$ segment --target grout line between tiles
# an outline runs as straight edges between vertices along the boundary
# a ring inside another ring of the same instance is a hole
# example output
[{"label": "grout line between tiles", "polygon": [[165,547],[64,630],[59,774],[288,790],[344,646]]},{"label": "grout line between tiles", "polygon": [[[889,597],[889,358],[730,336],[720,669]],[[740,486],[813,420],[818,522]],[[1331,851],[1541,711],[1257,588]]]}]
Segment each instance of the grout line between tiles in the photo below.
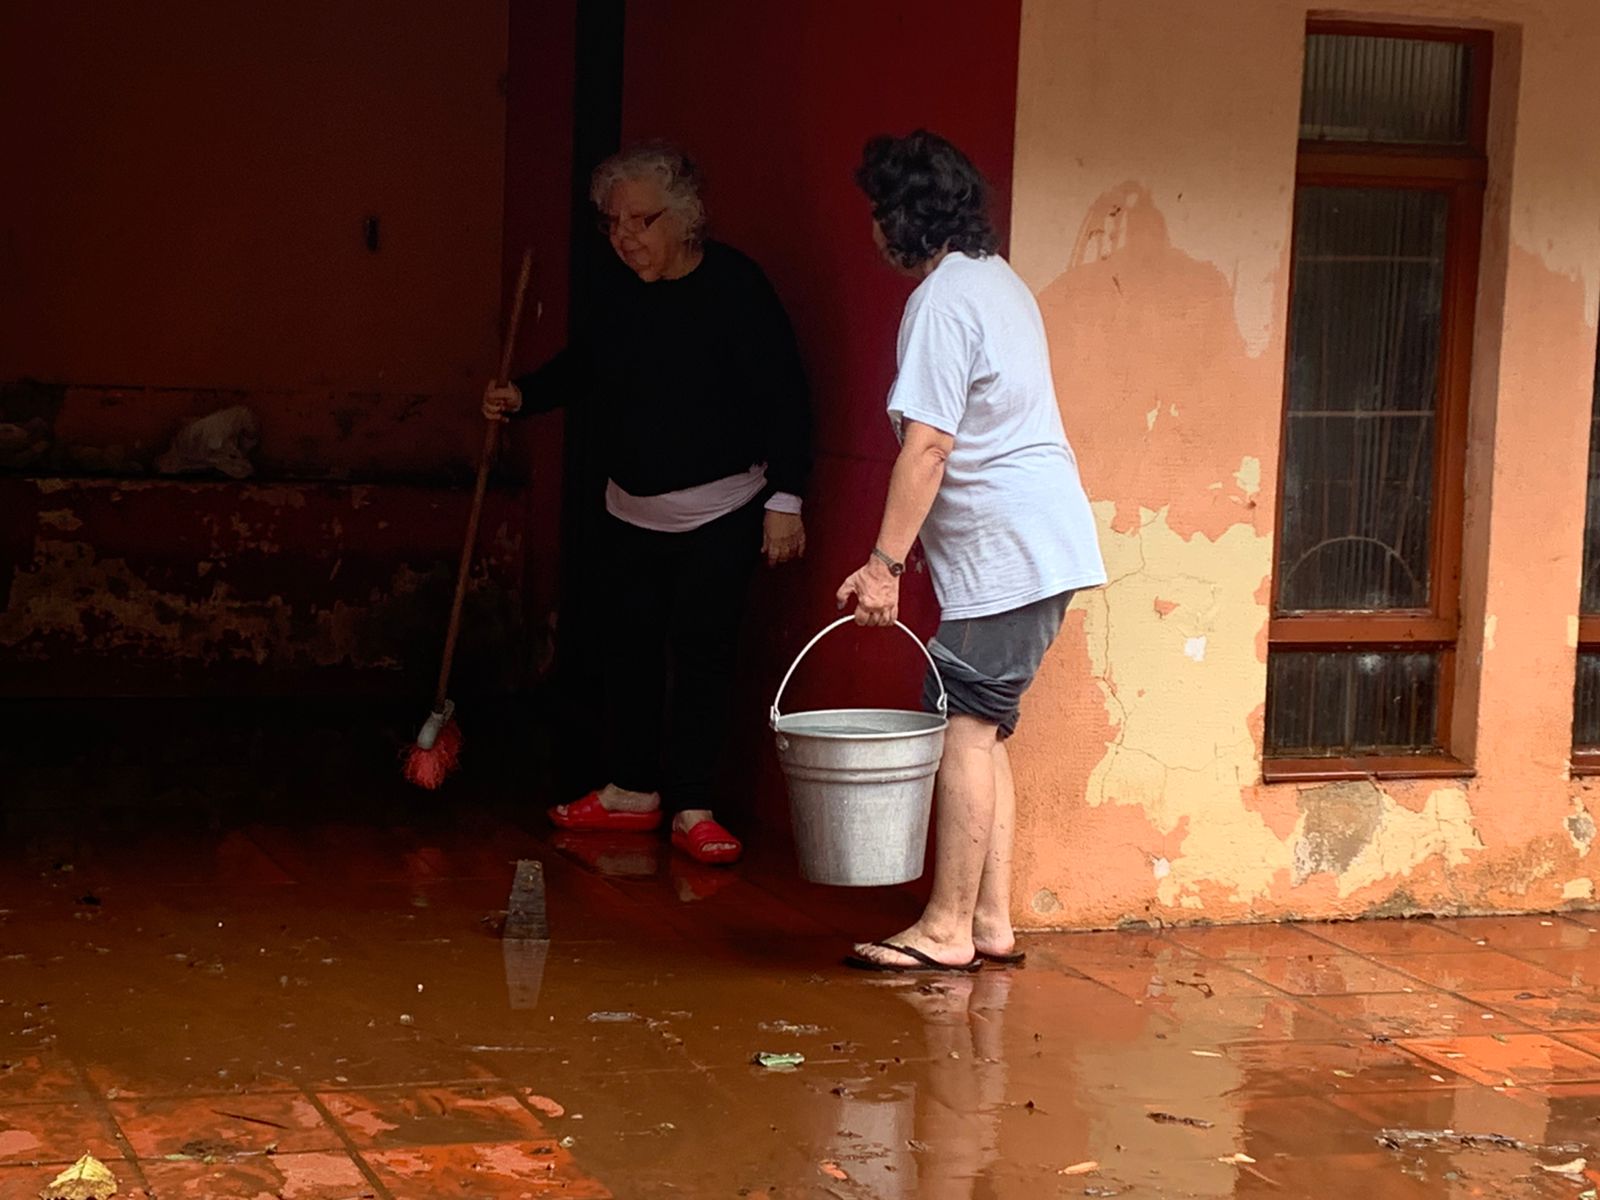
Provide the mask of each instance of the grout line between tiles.
[{"label": "grout line between tiles", "polygon": [[342,1125],[323,1103],[319,1095],[311,1087],[301,1084],[301,1093],[319,1113],[344,1146],[346,1152],[372,1187],[378,1200],[398,1200],[384,1184]]},{"label": "grout line between tiles", "polygon": [[121,1127],[109,1102],[94,1084],[83,1064],[74,1056],[68,1056],[74,1070],[89,1095],[88,1104],[96,1110],[108,1125],[140,1187],[148,1197],[151,1193],[150,1185],[142,1164],[130,1140]]}]

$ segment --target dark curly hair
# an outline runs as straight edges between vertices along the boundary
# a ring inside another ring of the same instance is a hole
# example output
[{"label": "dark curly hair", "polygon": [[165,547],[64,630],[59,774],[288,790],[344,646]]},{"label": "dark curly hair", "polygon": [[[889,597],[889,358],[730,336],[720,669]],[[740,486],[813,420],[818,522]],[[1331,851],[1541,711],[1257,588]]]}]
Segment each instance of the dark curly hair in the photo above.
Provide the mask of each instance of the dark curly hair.
[{"label": "dark curly hair", "polygon": [[902,268],[915,269],[947,248],[975,257],[985,257],[998,251],[998,239],[987,213],[989,186],[971,160],[949,141],[924,129],[903,137],[877,136],[867,142],[854,180],[867,197],[887,243],[887,252]]}]

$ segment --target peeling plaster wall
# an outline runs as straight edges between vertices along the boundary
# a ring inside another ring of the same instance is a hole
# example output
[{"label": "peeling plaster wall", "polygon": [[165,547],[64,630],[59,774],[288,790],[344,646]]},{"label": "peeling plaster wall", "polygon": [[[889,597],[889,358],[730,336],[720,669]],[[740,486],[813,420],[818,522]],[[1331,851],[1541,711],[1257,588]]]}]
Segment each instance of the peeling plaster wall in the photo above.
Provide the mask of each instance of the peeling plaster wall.
[{"label": "peeling plaster wall", "polygon": [[[426,696],[453,587],[467,494],[426,488],[204,482],[0,479],[0,506],[7,515],[0,542],[0,695],[93,695],[314,689],[315,694],[407,686]],[[487,498],[480,555],[464,618],[460,687],[505,688],[538,665],[518,660],[517,647],[530,641],[537,657],[541,639],[524,637],[517,587],[525,556],[514,492],[496,489]]]},{"label": "peeling plaster wall", "polygon": [[[1559,907],[1593,901],[1591,796],[1567,771],[1600,249],[1600,8],[1585,0],[1412,0],[1411,19],[1492,26],[1499,53],[1470,438],[1461,673],[1453,744],[1473,755],[1478,776],[1469,782],[1264,786],[1260,764],[1285,346],[1285,318],[1305,3],[1276,1],[1024,0],[1011,257],[1041,298],[1063,410],[1099,519],[1111,585],[1079,599],[1035,689],[1014,753],[1020,790],[1018,919],[1032,927]],[[1345,3],[1349,15],[1395,19],[1380,3]]]},{"label": "peeling plaster wall", "polygon": [[[0,154],[20,185],[0,190],[0,692],[11,694],[393,690],[396,673],[415,673],[422,696],[437,662],[482,423],[476,397],[495,363],[506,296],[524,245],[539,250],[520,347],[523,366],[544,360],[565,341],[575,3],[510,6],[505,0],[399,12],[378,0],[212,4],[183,0],[133,10],[73,0],[21,0],[0,10]],[[527,684],[548,660],[555,601],[561,426],[545,419],[512,432],[489,501],[461,666],[461,687]],[[184,422],[235,403],[251,406],[262,424],[251,484],[152,479],[154,462]],[[380,219],[376,251],[365,240],[366,217]]]}]

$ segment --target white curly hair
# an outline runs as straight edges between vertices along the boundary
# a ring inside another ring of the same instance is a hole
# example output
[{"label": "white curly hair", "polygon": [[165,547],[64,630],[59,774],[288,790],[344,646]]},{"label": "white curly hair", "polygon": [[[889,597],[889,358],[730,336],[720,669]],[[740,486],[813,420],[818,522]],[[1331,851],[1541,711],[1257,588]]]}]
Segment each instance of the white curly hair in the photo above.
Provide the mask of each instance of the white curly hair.
[{"label": "white curly hair", "polygon": [[669,208],[680,219],[688,243],[698,246],[704,241],[707,223],[706,208],[702,197],[703,177],[697,165],[679,147],[663,141],[651,141],[624,150],[608,158],[596,167],[591,177],[590,197],[596,208],[602,210],[615,185],[626,180],[654,179],[659,183]]}]

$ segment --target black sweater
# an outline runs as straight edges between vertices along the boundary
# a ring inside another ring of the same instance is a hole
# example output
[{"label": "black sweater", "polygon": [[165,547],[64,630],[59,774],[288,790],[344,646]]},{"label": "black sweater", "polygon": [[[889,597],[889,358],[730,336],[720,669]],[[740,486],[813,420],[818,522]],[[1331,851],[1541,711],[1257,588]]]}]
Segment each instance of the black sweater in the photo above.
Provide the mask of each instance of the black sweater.
[{"label": "black sweater", "polygon": [[791,325],[772,286],[752,259],[720,243],[707,243],[702,264],[683,278],[644,283],[627,271],[569,345],[542,368],[515,381],[524,396],[523,414],[578,403],[595,406],[602,461],[611,479],[630,495],[648,497],[708,483],[768,463],[768,481],[775,490],[804,496],[811,464],[811,432],[807,384]]}]

